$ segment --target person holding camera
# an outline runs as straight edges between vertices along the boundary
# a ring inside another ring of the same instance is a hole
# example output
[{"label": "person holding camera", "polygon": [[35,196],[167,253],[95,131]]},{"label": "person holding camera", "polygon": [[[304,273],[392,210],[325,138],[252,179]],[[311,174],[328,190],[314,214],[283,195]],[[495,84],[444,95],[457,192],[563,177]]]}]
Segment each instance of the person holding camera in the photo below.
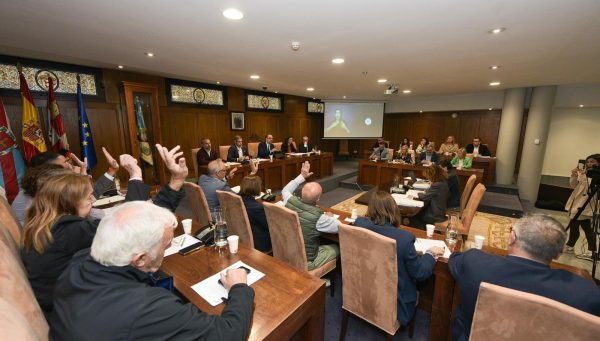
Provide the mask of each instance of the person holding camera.
[{"label": "person holding camera", "polygon": [[572,170],[570,178],[570,186],[574,189],[566,204],[565,209],[569,212],[569,216],[571,220],[568,226],[569,230],[569,238],[566,244],[565,253],[573,253],[573,249],[580,235],[579,227],[581,227],[585,233],[588,245],[588,251],[582,255],[585,257],[591,257],[591,253],[596,251],[596,237],[591,225],[592,214],[593,215],[591,202],[597,200],[597,196],[584,208],[577,220],[573,220],[579,209],[586,203],[588,196],[589,180],[587,176],[587,171],[600,165],[600,154],[594,154],[587,157],[584,163],[580,162],[577,168]]}]

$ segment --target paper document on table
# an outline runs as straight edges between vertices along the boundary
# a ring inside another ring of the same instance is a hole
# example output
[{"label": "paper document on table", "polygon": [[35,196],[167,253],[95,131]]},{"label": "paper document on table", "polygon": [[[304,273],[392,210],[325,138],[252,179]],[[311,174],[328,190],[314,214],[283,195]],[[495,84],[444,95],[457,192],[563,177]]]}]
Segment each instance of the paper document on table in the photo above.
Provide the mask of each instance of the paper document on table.
[{"label": "paper document on table", "polygon": [[259,161],[260,162],[270,162],[270,158],[262,158],[258,159]]},{"label": "paper document on table", "polygon": [[445,258],[449,258],[451,254],[451,252],[449,248],[444,241],[440,240],[429,239],[417,238],[414,244],[417,252],[426,253],[424,252],[430,248],[430,247],[435,246],[444,248],[444,253],[443,257]]},{"label": "paper document on table", "polygon": [[430,188],[430,184],[426,182],[415,182],[412,186],[413,188],[418,189],[425,190]]},{"label": "paper document on table", "polygon": [[418,198],[419,193],[423,193],[425,191],[417,190],[413,190],[411,189],[406,192],[407,197]]},{"label": "paper document on table", "polygon": [[125,197],[120,195],[117,195],[109,197],[100,199],[99,199],[94,202],[92,206],[95,207],[99,207],[110,204],[122,201],[126,200],[125,199]]},{"label": "paper document on table", "polygon": [[167,249],[165,251],[164,257],[166,257],[172,255],[176,253],[181,249],[191,245],[195,243],[199,242],[199,240],[191,235],[186,235],[184,234],[174,238],[173,239],[171,243],[171,246]]},{"label": "paper document on table", "polygon": [[231,190],[236,193],[239,194],[241,188],[238,184],[238,186],[231,187]]},{"label": "paper document on table", "polygon": [[218,305],[223,302],[221,298],[228,298],[228,291],[220,284],[218,282],[220,279],[220,273],[225,271],[228,269],[236,269],[243,266],[251,270],[247,275],[247,284],[251,285],[260,279],[265,276],[265,274],[240,261],[238,261],[223,270],[200,282],[190,287],[210,304],[214,306]]},{"label": "paper document on table", "polygon": [[421,201],[410,199],[408,198],[406,194],[392,194],[392,196],[396,202],[396,204],[400,206],[411,207],[423,207],[424,203]]},{"label": "paper document on table", "polygon": [[241,165],[241,163],[239,162],[226,162],[226,165],[229,167],[236,167]]}]

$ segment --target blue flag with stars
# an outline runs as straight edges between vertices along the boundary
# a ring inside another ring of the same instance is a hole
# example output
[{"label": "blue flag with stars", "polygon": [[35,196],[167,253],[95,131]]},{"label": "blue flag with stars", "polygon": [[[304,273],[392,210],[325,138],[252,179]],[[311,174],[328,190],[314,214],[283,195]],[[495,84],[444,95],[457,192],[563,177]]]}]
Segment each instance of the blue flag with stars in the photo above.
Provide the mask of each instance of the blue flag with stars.
[{"label": "blue flag with stars", "polygon": [[97,165],[97,159],[91,131],[91,127],[86,113],[83,101],[80,84],[78,82],[77,87],[77,97],[78,107],[79,127],[80,137],[81,153],[82,151],[81,158],[82,162],[87,157],[87,164],[88,170]]}]

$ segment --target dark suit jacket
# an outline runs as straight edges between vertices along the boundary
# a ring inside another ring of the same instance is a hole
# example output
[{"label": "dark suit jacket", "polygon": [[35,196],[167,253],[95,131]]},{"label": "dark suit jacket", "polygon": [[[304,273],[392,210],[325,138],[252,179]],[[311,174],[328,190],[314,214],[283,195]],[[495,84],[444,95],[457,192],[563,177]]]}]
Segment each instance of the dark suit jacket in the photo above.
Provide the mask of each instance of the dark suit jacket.
[{"label": "dark suit jacket", "polygon": [[241,194],[242,199],[244,203],[253,234],[254,246],[257,250],[265,252],[272,250],[270,234],[268,227],[267,220],[263,205],[257,201],[253,196]]},{"label": "dark suit jacket", "polygon": [[477,299],[480,283],[485,282],[546,297],[598,316],[600,316],[600,290],[594,283],[565,270],[552,269],[547,265],[520,257],[512,256],[503,257],[488,254],[476,249],[472,249],[464,253],[452,253],[448,264],[449,270],[455,279],[460,291],[461,303],[456,312],[452,330],[453,340],[467,340]]},{"label": "dark suit jacket", "polygon": [[448,183],[444,181],[444,182],[434,182],[429,189],[424,193],[419,193],[419,199],[425,202],[425,206],[418,215],[427,224],[432,224],[436,222],[441,222],[447,220],[446,214],[449,191]]},{"label": "dark suit jacket", "polygon": [[[491,152],[487,146],[488,145],[482,144],[480,144],[479,149],[479,155],[484,156],[492,156]],[[469,153],[473,153],[474,148],[473,144],[468,144],[466,147],[466,152]]]},{"label": "dark suit jacket", "polygon": [[449,192],[447,208],[453,208],[460,207],[460,188],[458,179],[455,168],[449,170],[448,175],[448,182]]},{"label": "dark suit jacket", "polygon": [[[283,143],[281,147],[281,151],[284,153],[288,153],[288,145],[287,143]],[[294,145],[291,145],[291,152],[294,153],[296,152],[296,147],[295,149]]]},{"label": "dark suit jacket", "polygon": [[196,156],[198,165],[207,165],[212,161],[217,159],[218,155],[216,150],[211,149],[210,154],[210,155],[202,148],[200,148]]},{"label": "dark suit jacket", "polygon": [[[431,162],[438,164],[440,159],[438,153],[434,151],[432,154],[431,158]],[[426,152],[422,152],[419,158],[419,164],[424,160],[426,160]]]},{"label": "dark suit jacket", "polygon": [[[237,147],[234,143],[234,145],[231,145],[228,151],[227,160],[227,162],[238,162],[238,160],[239,156]],[[242,147],[243,155],[244,156],[249,156],[248,152],[247,147],[243,145]]]},{"label": "dark suit jacket", "polygon": [[426,254],[422,256],[418,256],[414,246],[415,236],[408,232],[397,228],[388,223],[384,226],[376,225],[369,219],[364,217],[360,217],[355,221],[354,225],[366,228],[382,235],[396,240],[397,250],[398,274],[398,320],[405,326],[414,314],[417,295],[416,282],[425,280],[431,276],[433,269],[435,265],[435,261],[431,255]]},{"label": "dark suit jacket", "polygon": [[261,158],[269,158],[275,148],[275,146],[274,144],[270,144],[270,153],[268,149],[267,150],[267,146],[266,142],[260,142],[258,148],[258,157]]},{"label": "dark suit jacket", "polygon": [[307,143],[307,147],[305,149],[304,144],[305,143],[299,143],[298,146],[298,152],[303,153],[307,153],[312,151],[313,147],[310,143]]}]

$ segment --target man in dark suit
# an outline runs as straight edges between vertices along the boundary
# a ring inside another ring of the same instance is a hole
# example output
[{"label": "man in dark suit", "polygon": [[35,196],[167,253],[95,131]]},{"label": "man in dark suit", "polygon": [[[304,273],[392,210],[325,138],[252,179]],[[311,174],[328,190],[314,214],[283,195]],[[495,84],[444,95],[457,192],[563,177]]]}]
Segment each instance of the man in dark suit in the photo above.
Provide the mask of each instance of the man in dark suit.
[{"label": "man in dark suit", "polygon": [[474,156],[489,156],[491,157],[492,155],[490,151],[486,145],[481,143],[481,139],[479,137],[475,137],[472,144],[468,144],[466,148],[466,152],[470,154],[474,154]]},{"label": "man in dark suit", "polygon": [[542,215],[530,215],[519,219],[514,225],[509,237],[508,248],[509,255],[505,257],[488,254],[474,248],[464,253],[453,253],[449,260],[448,267],[460,290],[461,303],[457,310],[452,328],[453,340],[468,340],[473,316],[481,281],[546,297],[600,317],[600,290],[593,282],[565,270],[549,268],[551,261],[559,256],[565,244],[566,234],[562,225],[550,216]]},{"label": "man in dark suit", "polygon": [[242,162],[249,159],[248,151],[246,146],[243,146],[243,139],[237,134],[234,138],[234,144],[231,145],[228,151],[227,162]]},{"label": "man in dark suit", "polygon": [[439,154],[435,153],[434,146],[430,143],[427,147],[426,151],[421,153],[421,154],[419,158],[419,164],[423,165],[436,164],[439,162]]},{"label": "man in dark suit", "polygon": [[272,155],[274,151],[275,147],[273,143],[272,144],[273,138],[272,134],[268,134],[265,138],[265,142],[263,142],[259,143],[258,150],[258,157],[261,158],[265,159],[270,158],[270,155]]},{"label": "man in dark suit", "polygon": [[298,152],[303,153],[308,153],[312,151],[313,147],[313,146],[309,144],[307,135],[302,137],[302,142],[298,147]]},{"label": "man in dark suit", "polygon": [[197,159],[198,165],[207,165],[212,161],[217,159],[218,157],[217,151],[211,149],[211,144],[210,139],[206,138],[202,138],[201,141],[201,147],[197,153],[196,157]]}]

